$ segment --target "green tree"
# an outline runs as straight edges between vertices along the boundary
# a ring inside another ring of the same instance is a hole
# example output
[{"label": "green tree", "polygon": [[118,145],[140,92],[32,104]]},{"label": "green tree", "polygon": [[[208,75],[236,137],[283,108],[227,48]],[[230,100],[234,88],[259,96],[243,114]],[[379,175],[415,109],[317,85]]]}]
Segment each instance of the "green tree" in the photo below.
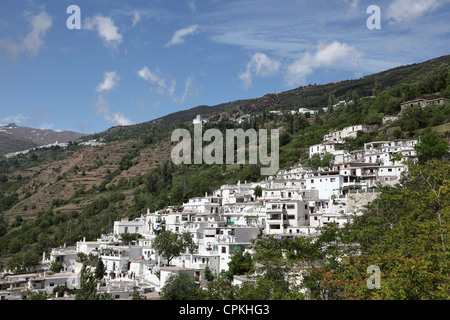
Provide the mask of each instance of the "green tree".
[{"label": "green tree", "polygon": [[331,167],[332,163],[334,162],[335,156],[332,154],[325,154],[322,158],[320,162],[320,166],[323,167]]},{"label": "green tree", "polygon": [[75,296],[75,300],[100,300],[96,292],[97,280],[95,276],[91,271],[87,269],[87,264],[83,264],[82,268],[80,272],[80,288],[76,292]]},{"label": "green tree", "polygon": [[427,132],[422,135],[419,142],[415,147],[417,154],[418,159],[421,163],[434,159],[441,159],[449,155],[449,146],[447,142],[438,134],[434,132]]},{"label": "green tree", "polygon": [[256,200],[257,198],[262,196],[262,187],[258,185],[254,188],[254,194]]},{"label": "green tree", "polygon": [[181,233],[174,233],[170,231],[164,231],[159,234],[153,241],[153,248],[157,250],[162,257],[167,260],[169,266],[172,259],[179,256],[183,253],[188,249],[191,253],[196,251],[198,247],[193,241],[191,233],[187,232]]},{"label": "green tree", "polygon": [[208,264],[205,268],[204,273],[205,279],[209,282],[210,282],[214,281],[215,277],[210,267],[209,266]]},{"label": "green tree", "polygon": [[161,291],[162,294],[161,297],[164,300],[197,300],[200,295],[199,289],[200,290],[199,286],[195,283],[194,278],[185,273],[182,272],[177,274],[171,274],[166,281]]},{"label": "green tree", "polygon": [[233,275],[244,275],[250,273],[254,270],[252,258],[248,251],[244,253],[240,250],[237,250],[232,253],[230,262],[228,264],[229,270],[225,273],[230,281],[233,280]]},{"label": "green tree", "polygon": [[95,278],[98,280],[102,280],[104,276],[106,273],[106,268],[101,258],[98,258],[97,267],[96,265],[95,274]]},{"label": "green tree", "polygon": [[245,292],[239,294],[245,294],[244,298],[249,299],[273,300],[296,299],[302,299],[304,296],[300,291],[297,283],[299,279],[298,277],[299,271],[293,262],[286,254],[289,249],[290,239],[277,240],[271,236],[261,239],[255,240],[252,246],[254,253],[252,259],[255,266],[255,282],[252,284],[247,284]]},{"label": "green tree", "polygon": [[285,132],[283,132],[280,136],[279,140],[280,142],[280,147],[284,146],[291,142],[292,141],[292,137],[289,133]]},{"label": "green tree", "polygon": [[121,234],[121,239],[124,244],[128,244],[128,245],[133,241],[137,240],[140,236],[140,234],[136,233],[124,233],[126,234]]},{"label": "green tree", "polygon": [[213,281],[209,282],[206,286],[205,290],[200,290],[200,300],[237,300],[237,290],[238,290],[237,286],[233,286],[231,282],[225,275],[221,274]]},{"label": "green tree", "polygon": [[4,215],[2,215],[4,214],[0,215],[0,237],[7,233],[8,227],[7,221],[4,219]]},{"label": "green tree", "polygon": [[63,263],[60,261],[55,261],[53,262],[52,262],[50,266],[50,270],[56,273],[59,273],[63,267]]},{"label": "green tree", "polygon": [[[359,253],[348,254],[333,268],[322,267],[314,269],[310,276],[320,285],[311,290],[319,294],[315,298],[352,299],[387,299],[430,300],[439,299],[448,300],[450,296],[450,267],[448,263],[449,253],[448,249],[450,217],[450,165],[448,161],[438,161],[434,160],[423,164],[412,165],[407,176],[402,179],[402,185],[397,187],[388,187],[381,189],[381,194],[367,208],[362,215],[354,217],[353,223],[347,224],[340,232],[340,245],[351,244]],[[366,270],[369,265],[378,265],[382,274],[381,290],[367,290],[366,281],[369,275]]]},{"label": "green tree", "polygon": [[[17,273],[30,271],[33,268],[38,264],[40,260],[40,256],[34,251],[29,249],[24,249],[18,253],[13,256],[6,264],[6,268],[17,272]],[[18,238],[13,238],[14,241]]]}]

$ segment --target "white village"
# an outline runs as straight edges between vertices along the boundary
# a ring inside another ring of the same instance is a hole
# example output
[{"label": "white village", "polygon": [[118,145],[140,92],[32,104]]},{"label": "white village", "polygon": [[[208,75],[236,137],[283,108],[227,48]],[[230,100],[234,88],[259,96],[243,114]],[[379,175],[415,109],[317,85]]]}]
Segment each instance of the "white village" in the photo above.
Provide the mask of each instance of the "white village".
[{"label": "white village", "polygon": [[[130,299],[135,292],[149,299],[160,299],[161,290],[170,275],[184,273],[194,278],[199,287],[206,286],[205,269],[209,268],[214,275],[226,271],[233,252],[238,251],[252,253],[252,240],[267,235],[277,238],[314,237],[320,232],[320,228],[332,222],[341,226],[352,220],[352,216],[361,214],[365,206],[377,197],[377,187],[384,185],[396,185],[408,168],[407,161],[415,161],[417,140],[376,141],[364,144],[364,149],[350,152],[341,148],[346,137],[356,137],[357,131],[371,131],[371,126],[358,125],[325,134],[322,144],[310,146],[309,156],[332,154],[335,161],[328,167],[314,169],[299,165],[270,176],[262,181],[251,183],[240,181],[234,185],[223,185],[218,189],[202,197],[192,198],[180,207],[170,207],[154,212],[148,210],[134,220],[123,219],[114,222],[111,234],[104,234],[95,241],[80,240],[75,246],[63,246],[42,253],[42,261],[31,273],[16,274],[12,271],[5,271],[0,277],[0,295],[2,300],[21,299],[29,293],[52,294],[55,287],[62,286],[77,288],[83,257],[95,256],[101,259],[105,268],[105,274],[101,284],[97,284],[97,294],[108,293],[114,299]],[[186,251],[168,261],[151,244],[162,231],[170,231],[174,233],[189,233],[198,248],[195,252]],[[238,285],[244,281],[252,281],[248,276],[234,276],[232,285]],[[62,267],[59,273],[50,271],[51,263],[60,262]],[[124,234],[137,234],[136,240],[124,242]],[[61,296],[50,299],[74,299],[73,295],[65,294]],[[200,115],[194,122],[202,121]]]}]

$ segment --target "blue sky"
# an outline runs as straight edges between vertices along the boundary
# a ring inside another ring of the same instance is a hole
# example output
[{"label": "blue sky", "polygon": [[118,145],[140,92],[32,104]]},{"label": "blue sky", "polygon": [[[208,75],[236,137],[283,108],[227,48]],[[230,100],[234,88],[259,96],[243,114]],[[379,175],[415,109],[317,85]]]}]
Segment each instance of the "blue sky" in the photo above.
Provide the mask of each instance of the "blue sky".
[{"label": "blue sky", "polygon": [[[128,125],[152,120],[170,113],[202,105],[214,105],[239,99],[253,98],[310,84],[325,84],[330,82],[357,78],[398,66],[421,62],[450,53],[449,0],[325,0],[308,1],[300,0],[147,0],[143,1],[65,0],[40,1],[36,0],[5,0],[0,2],[0,123],[14,122],[18,125],[90,133],[100,132],[116,125]],[[77,5],[81,12],[81,29],[67,29],[67,7]],[[371,4],[381,9],[381,29],[368,29],[366,22],[372,14],[366,12]]]}]

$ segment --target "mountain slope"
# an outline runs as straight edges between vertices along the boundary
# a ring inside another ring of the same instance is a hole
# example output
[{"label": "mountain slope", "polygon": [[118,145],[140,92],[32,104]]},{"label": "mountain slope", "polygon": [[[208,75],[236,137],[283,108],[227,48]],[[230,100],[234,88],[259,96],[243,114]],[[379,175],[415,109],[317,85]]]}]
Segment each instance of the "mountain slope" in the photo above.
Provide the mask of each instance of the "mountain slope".
[{"label": "mountain slope", "polygon": [[200,106],[187,110],[176,112],[154,120],[152,122],[167,124],[178,122],[189,122],[193,120],[197,114],[207,117],[227,110],[240,109],[240,114],[250,113],[272,108],[306,107],[315,109],[327,105],[329,96],[339,97],[343,95],[349,95],[348,98],[351,98],[351,92],[356,91],[360,97],[372,95],[376,82],[382,88],[392,87],[398,84],[415,78],[425,74],[429,71],[445,63],[450,65],[450,54],[424,62],[403,66],[367,76],[360,79],[340,81],[321,85],[309,85],[276,94],[268,94],[260,98],[244,100],[238,100],[213,106]]},{"label": "mountain slope", "polygon": [[[376,87],[381,90],[411,81],[444,64],[450,64],[450,54],[424,62],[402,66],[364,77],[359,79],[339,81],[322,85],[310,85],[274,94],[268,94],[259,98],[243,100],[237,100],[212,106],[203,105],[169,114],[160,118],[130,126],[116,126],[94,135],[96,137],[102,137],[109,141],[120,139],[135,138],[147,134],[175,128],[182,123],[190,123],[199,114],[212,121],[219,121],[223,118],[227,119],[232,116],[236,117],[245,114],[250,114],[267,110],[291,110],[306,107],[313,109],[317,109],[328,105],[329,98],[351,99],[354,92],[361,97],[372,96]],[[91,136],[85,136],[87,141]]]},{"label": "mountain slope", "polygon": [[6,146],[0,149],[0,154],[5,154],[13,152],[22,151],[38,146],[52,144],[56,142],[61,143],[68,143],[69,141],[73,141],[83,136],[83,134],[71,131],[57,131],[46,129],[38,129],[34,128],[17,126],[12,124],[12,125],[5,127],[0,127],[0,146]]},{"label": "mountain slope", "polygon": [[30,149],[39,146],[39,144],[28,139],[10,134],[5,132],[0,132],[0,155],[2,155],[14,152]]}]

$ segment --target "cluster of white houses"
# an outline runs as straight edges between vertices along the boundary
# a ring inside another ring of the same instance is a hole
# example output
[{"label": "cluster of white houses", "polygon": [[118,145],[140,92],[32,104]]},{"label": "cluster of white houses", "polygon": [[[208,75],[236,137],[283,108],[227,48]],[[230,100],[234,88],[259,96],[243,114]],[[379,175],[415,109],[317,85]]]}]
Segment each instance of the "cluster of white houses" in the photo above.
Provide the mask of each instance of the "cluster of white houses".
[{"label": "cluster of white houses", "polygon": [[[366,130],[365,126],[355,126],[324,136],[324,143],[310,147],[310,156],[331,154],[335,156],[333,164],[328,168],[311,169],[300,165],[277,173],[262,181],[253,183],[239,182],[235,185],[224,185],[210,194],[191,199],[178,208],[168,208],[154,212],[147,211],[134,220],[125,219],[114,222],[113,233],[102,236],[95,241],[80,241],[73,247],[56,248],[42,258],[43,268],[48,270],[48,266],[55,261],[63,262],[64,267],[61,273],[52,274],[39,272],[34,274],[19,275],[7,274],[0,279],[0,295],[2,299],[14,299],[22,296],[25,291],[32,290],[50,294],[57,285],[76,286],[78,273],[81,269],[78,254],[95,255],[101,258],[106,268],[104,285],[98,287],[98,293],[108,292],[114,299],[128,299],[136,289],[140,294],[157,297],[169,274],[183,272],[189,274],[201,285],[206,285],[204,272],[207,265],[215,274],[228,270],[228,264],[234,251],[250,250],[252,240],[264,235],[272,235],[276,237],[312,237],[320,232],[320,228],[330,223],[344,224],[348,222],[352,214],[360,214],[363,207],[377,197],[376,187],[380,185],[397,184],[408,167],[401,161],[415,159],[415,140],[381,141],[366,143],[363,150],[351,152],[342,149],[342,138],[358,130]],[[197,252],[186,252],[172,260],[170,266],[152,246],[152,242],[163,229],[178,233],[189,232],[198,246]],[[137,233],[141,237],[130,245],[124,245],[121,241],[122,234]],[[259,185],[262,189],[262,195],[255,196],[255,189]]]}]

